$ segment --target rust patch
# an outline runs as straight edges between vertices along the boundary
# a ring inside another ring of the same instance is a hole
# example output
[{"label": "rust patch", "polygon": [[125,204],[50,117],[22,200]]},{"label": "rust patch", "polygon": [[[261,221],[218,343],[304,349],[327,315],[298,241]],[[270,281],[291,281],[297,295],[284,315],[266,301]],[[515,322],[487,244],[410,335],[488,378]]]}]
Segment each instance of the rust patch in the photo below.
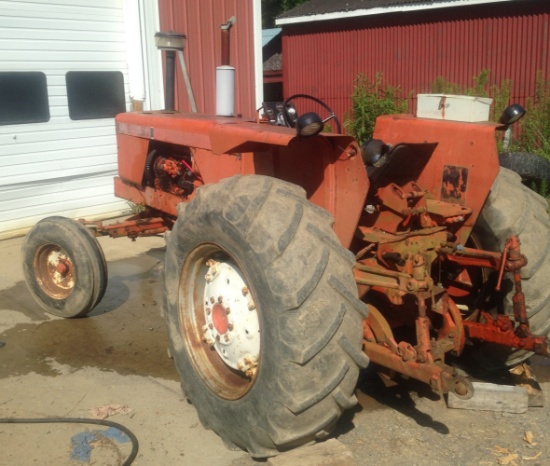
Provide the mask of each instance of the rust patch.
[{"label": "rust patch", "polygon": [[441,191],[441,200],[461,204],[465,204],[465,195],[467,190],[468,174],[468,168],[449,165],[445,165],[443,171],[443,175]]}]

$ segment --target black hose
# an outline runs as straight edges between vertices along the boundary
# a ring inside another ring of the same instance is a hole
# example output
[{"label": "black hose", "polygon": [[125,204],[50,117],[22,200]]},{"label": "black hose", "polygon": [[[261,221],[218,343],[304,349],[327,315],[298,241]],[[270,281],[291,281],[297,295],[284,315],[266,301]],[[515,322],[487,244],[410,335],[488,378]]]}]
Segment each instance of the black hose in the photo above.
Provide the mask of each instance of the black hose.
[{"label": "black hose", "polygon": [[136,457],[139,449],[139,444],[137,438],[129,429],[122,425],[112,421],[80,418],[64,418],[54,417],[52,418],[0,418],[0,423],[16,424],[23,423],[76,423],[102,425],[115,428],[126,434],[129,437],[132,444],[132,449],[128,457],[122,465],[123,466],[130,466]]}]

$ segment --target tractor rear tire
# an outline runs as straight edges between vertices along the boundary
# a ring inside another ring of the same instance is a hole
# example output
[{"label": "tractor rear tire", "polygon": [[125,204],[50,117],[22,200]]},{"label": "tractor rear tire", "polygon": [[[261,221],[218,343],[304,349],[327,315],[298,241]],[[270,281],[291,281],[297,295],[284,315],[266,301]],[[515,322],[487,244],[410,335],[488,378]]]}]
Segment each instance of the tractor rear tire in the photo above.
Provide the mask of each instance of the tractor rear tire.
[{"label": "tractor rear tire", "polygon": [[500,166],[516,172],[522,179],[530,181],[543,181],[550,182],[550,161],[537,154],[531,153],[506,152],[499,154],[499,162]]},{"label": "tractor rear tire", "polygon": [[101,247],[85,226],[71,219],[59,216],[52,216],[39,221],[28,233],[23,244],[23,271],[28,288],[37,303],[46,311],[54,315],[65,318],[80,317],[90,312],[101,300],[106,289],[108,278],[106,261]]},{"label": "tractor rear tire", "polygon": [[[521,270],[522,284],[531,331],[538,335],[550,335],[550,288],[547,283],[550,272],[550,219],[548,213],[548,203],[544,198],[522,184],[520,176],[512,171],[501,167],[484,207],[474,229],[474,234],[484,248],[495,251],[502,251],[507,238],[513,235],[518,235],[521,243],[521,250],[528,260],[528,264]],[[486,344],[480,348],[478,361],[487,368],[512,367],[526,360],[533,353]],[[503,283],[503,312],[513,317],[512,299],[514,292],[512,281],[509,277]]]},{"label": "tractor rear tire", "polygon": [[369,358],[362,352],[362,320],[367,314],[366,305],[357,299],[357,289],[352,271],[354,258],[339,242],[331,227],[333,220],[328,213],[308,201],[302,188],[277,179],[256,175],[231,177],[199,189],[193,201],[180,204],[178,218],[172,232],[168,234],[164,274],[164,307],[171,352],[180,375],[183,391],[196,409],[203,425],[215,431],[229,448],[244,448],[254,457],[265,458],[326,436],[344,411],[357,403],[354,393],[360,367],[366,367]]}]

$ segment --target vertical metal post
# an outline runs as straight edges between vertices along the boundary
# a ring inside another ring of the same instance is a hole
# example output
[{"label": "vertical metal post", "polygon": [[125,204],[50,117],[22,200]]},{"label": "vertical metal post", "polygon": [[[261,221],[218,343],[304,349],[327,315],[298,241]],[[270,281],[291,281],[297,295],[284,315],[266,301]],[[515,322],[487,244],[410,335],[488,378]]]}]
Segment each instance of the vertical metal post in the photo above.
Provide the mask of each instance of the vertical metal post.
[{"label": "vertical metal post", "polygon": [[165,64],[165,110],[171,111],[175,111],[175,59],[176,51],[183,51],[186,43],[186,37],[184,34],[180,34],[173,32],[159,32],[155,34],[155,43],[158,49],[164,51],[166,63]]},{"label": "vertical metal post", "polygon": [[166,64],[165,91],[165,110],[171,111],[175,111],[175,50],[165,50]]}]

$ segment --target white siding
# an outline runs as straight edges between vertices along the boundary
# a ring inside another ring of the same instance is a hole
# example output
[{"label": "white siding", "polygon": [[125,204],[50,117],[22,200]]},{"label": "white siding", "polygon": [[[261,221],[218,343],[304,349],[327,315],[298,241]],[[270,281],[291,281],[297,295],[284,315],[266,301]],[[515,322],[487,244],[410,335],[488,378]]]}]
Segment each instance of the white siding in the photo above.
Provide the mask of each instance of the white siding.
[{"label": "white siding", "polygon": [[127,106],[129,105],[126,39],[123,0],[0,0],[0,71],[39,71],[45,73],[47,79],[50,116],[49,122],[41,123],[0,126],[0,235],[10,230],[19,230],[33,225],[37,220],[50,215],[62,215],[70,217],[92,217],[120,213],[128,208],[127,203],[113,196],[113,177],[116,173],[116,142],[113,118],[73,121],[69,117],[65,78],[67,71],[121,71],[124,77]]}]

